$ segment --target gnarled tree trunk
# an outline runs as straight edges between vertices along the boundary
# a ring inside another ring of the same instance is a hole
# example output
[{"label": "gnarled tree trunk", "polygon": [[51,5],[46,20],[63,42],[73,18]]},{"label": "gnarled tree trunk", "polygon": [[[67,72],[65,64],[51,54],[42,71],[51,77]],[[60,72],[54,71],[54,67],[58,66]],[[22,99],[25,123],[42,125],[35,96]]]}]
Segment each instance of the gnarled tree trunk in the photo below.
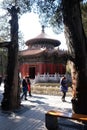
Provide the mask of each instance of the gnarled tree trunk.
[{"label": "gnarled tree trunk", "polygon": [[76,113],[80,113],[87,114],[87,46],[86,39],[83,28],[81,16],[80,4],[79,0],[62,0],[63,10],[63,16],[64,20],[65,32],[66,42],[68,46],[69,52],[72,58],[72,82],[73,92],[73,97],[72,101],[73,111]]},{"label": "gnarled tree trunk", "polygon": [[17,8],[14,6],[13,5],[11,9],[8,9],[9,13],[11,14],[11,18],[13,19],[10,20],[11,28],[11,41],[9,45],[8,46],[8,59],[7,74],[5,85],[4,96],[2,102],[2,109],[5,110],[14,110],[20,107],[20,93],[19,91],[20,89],[18,85],[18,18],[17,14],[18,12],[18,8]]}]

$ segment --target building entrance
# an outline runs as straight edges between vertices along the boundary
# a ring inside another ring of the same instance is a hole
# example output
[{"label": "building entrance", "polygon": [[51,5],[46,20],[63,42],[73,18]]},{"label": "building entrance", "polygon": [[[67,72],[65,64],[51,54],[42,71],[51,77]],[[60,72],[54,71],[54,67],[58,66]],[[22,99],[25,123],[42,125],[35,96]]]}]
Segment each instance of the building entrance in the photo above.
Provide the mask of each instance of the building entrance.
[{"label": "building entrance", "polygon": [[36,78],[35,77],[35,67],[30,67],[29,70],[29,77],[32,79]]}]

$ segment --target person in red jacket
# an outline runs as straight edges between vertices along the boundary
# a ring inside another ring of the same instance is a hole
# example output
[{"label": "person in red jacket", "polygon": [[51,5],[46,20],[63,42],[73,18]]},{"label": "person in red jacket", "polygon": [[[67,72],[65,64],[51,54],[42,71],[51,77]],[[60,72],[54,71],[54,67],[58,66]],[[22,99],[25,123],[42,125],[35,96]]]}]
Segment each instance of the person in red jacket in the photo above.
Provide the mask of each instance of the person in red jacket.
[{"label": "person in red jacket", "polygon": [[27,84],[28,88],[29,96],[33,96],[31,94],[31,83],[29,77],[27,79]]}]

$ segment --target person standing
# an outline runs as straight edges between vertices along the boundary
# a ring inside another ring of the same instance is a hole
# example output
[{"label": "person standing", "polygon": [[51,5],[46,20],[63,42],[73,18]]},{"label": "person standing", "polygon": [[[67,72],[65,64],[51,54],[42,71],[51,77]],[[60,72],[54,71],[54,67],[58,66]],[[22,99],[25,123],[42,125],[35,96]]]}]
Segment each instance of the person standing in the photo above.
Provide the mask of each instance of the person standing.
[{"label": "person standing", "polygon": [[29,77],[27,79],[27,84],[28,88],[29,96],[33,96],[31,94],[31,83]]},{"label": "person standing", "polygon": [[65,76],[63,76],[60,81],[60,87],[62,94],[62,101],[65,102],[66,100],[65,101],[66,93],[68,90],[67,80]]},{"label": "person standing", "polygon": [[21,100],[24,96],[26,101],[27,99],[27,94],[28,88],[26,78],[24,78],[22,82],[22,87],[23,93],[21,97]]}]

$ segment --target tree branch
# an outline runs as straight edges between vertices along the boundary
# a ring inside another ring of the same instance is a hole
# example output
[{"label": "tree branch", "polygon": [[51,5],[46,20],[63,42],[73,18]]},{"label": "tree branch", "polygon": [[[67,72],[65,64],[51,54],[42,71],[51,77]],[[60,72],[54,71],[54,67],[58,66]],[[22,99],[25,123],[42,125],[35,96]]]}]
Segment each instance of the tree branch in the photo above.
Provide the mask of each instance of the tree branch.
[{"label": "tree branch", "polygon": [[0,46],[1,48],[6,47],[8,48],[11,43],[12,42],[0,42]]}]

